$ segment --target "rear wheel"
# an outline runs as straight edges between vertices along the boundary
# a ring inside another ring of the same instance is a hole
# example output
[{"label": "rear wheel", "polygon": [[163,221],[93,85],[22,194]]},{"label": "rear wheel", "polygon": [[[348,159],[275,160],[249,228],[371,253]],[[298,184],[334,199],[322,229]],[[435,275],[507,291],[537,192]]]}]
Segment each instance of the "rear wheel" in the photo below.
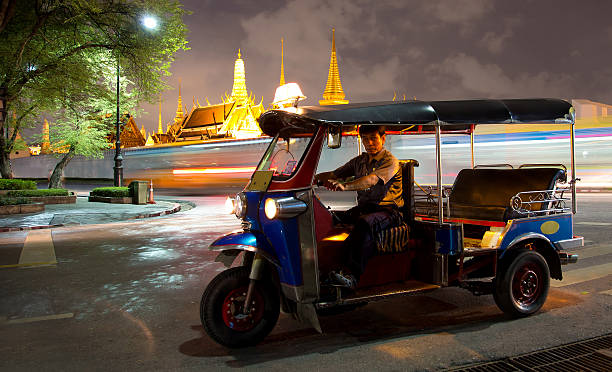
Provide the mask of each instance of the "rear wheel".
[{"label": "rear wheel", "polygon": [[201,320],[207,334],[217,342],[225,346],[236,348],[254,345],[260,342],[271,332],[277,321],[280,310],[279,294],[273,283],[263,280],[256,283],[249,311],[245,311],[244,303],[250,281],[249,277],[250,269],[243,266],[226,270],[215,277],[207,287],[202,297],[200,311]]},{"label": "rear wheel", "polygon": [[505,313],[513,317],[522,317],[530,315],[538,311],[543,305],[546,299],[548,293],[550,281],[550,274],[548,266],[545,260],[539,253],[532,251],[525,251],[517,254],[509,265],[508,265],[498,273],[495,284],[494,299],[499,308]]}]

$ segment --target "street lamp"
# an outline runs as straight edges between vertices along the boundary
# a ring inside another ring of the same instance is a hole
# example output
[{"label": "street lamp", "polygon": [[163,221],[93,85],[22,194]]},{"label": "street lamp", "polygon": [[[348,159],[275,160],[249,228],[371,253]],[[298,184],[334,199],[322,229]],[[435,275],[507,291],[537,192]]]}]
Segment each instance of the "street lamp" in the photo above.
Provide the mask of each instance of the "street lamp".
[{"label": "street lamp", "polygon": [[[121,152],[121,145],[120,136],[121,132],[120,127],[121,126],[120,121],[120,59],[119,52],[117,52],[116,85],[116,100],[117,104],[116,113],[116,130],[115,153],[113,171],[114,169],[114,186],[118,187],[122,186],[123,180],[123,168],[122,164],[123,158]],[[148,15],[142,18],[142,23],[145,28],[150,29],[156,29],[158,23],[156,18]]]}]

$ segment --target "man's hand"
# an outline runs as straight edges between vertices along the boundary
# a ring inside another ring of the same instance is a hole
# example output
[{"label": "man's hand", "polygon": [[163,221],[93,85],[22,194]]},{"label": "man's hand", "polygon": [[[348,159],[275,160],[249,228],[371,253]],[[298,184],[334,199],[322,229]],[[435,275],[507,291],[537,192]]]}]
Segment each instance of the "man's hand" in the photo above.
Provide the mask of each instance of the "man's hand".
[{"label": "man's hand", "polygon": [[345,189],[345,185],[337,180],[333,179],[329,179],[324,185],[327,189],[334,191],[344,191]]}]

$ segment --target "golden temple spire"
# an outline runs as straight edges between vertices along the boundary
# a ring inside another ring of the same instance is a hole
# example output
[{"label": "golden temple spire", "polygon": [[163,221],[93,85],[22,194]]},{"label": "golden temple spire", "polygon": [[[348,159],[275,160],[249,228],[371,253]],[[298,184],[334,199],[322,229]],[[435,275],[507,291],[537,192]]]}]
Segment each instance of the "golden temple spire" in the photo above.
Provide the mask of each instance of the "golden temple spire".
[{"label": "golden temple spire", "polygon": [[238,57],[235,62],[234,73],[234,79],[232,92],[229,98],[238,102],[238,103],[242,103],[246,101],[248,96],[246,86],[246,82],[244,62],[241,58],[241,53],[239,48]]},{"label": "golden temple spire", "polygon": [[49,124],[47,120],[48,119],[44,119],[43,130],[43,138],[41,146],[41,154],[47,154],[51,153],[50,147],[50,143]]},{"label": "golden temple spire", "polygon": [[335,29],[332,27],[332,47],[330,60],[330,64],[327,83],[323,95],[324,99],[319,101],[319,105],[327,105],[346,104],[350,102],[344,99],[345,95],[342,88],[339,73],[336,54],[335,41]]},{"label": "golden temple spire", "polygon": [[158,134],[162,134],[163,132],[162,126],[161,101],[161,94],[160,92],[159,103],[159,113],[158,124],[158,128],[157,132]]},{"label": "golden temple spire", "polygon": [[284,42],[282,37],[281,40],[281,65],[280,82],[279,84],[280,86],[285,85],[284,70]]},{"label": "golden temple spire", "polygon": [[175,122],[181,122],[183,118],[182,100],[181,93],[181,78],[179,78],[179,88],[178,105],[175,118],[174,119]]}]

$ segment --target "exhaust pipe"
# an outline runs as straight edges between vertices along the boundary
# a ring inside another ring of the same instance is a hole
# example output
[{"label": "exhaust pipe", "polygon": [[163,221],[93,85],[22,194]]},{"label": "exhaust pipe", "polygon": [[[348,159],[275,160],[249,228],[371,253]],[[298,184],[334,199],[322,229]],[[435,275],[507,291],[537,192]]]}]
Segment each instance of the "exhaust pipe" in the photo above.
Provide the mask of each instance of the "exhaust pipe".
[{"label": "exhaust pipe", "polygon": [[576,263],[578,259],[578,255],[576,254],[570,254],[562,252],[558,254],[560,255],[559,256],[561,265],[565,265],[569,264]]}]

